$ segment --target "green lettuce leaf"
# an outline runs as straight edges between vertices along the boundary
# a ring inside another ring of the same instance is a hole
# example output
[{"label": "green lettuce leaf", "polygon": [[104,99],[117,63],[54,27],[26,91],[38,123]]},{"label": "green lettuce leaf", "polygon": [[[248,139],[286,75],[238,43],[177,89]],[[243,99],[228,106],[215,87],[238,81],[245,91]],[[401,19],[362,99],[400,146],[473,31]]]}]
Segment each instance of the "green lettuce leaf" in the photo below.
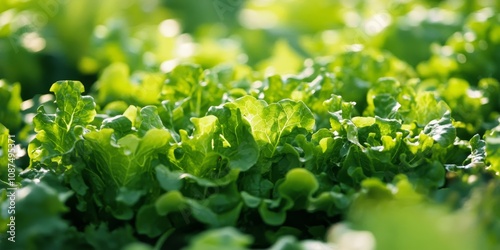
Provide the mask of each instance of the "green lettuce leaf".
[{"label": "green lettuce leaf", "polygon": [[92,122],[96,114],[95,105],[92,97],[88,96],[80,96],[84,91],[84,87],[80,82],[74,81],[60,81],[53,84],[50,90],[55,93],[57,109],[55,114],[47,114],[43,106],[38,108],[36,116],[33,118],[34,128],[37,133],[36,137],[30,144],[28,150],[29,155],[32,162],[48,163],[61,161],[60,156],[72,150],[76,141],[82,138],[83,131],[81,127],[83,127]]},{"label": "green lettuce leaf", "polygon": [[226,106],[240,109],[243,116],[247,119],[251,126],[254,137],[261,149],[262,156],[268,158],[273,158],[280,144],[284,142],[287,136],[291,136],[297,129],[304,129],[311,132],[314,127],[315,123],[314,117],[308,107],[302,102],[297,102],[289,100],[283,100],[279,102],[268,105],[264,102],[258,100],[251,96],[245,96],[232,103],[225,104]]},{"label": "green lettuce leaf", "polygon": [[[114,139],[114,130],[107,128],[98,131],[91,131],[84,135],[85,141],[85,147],[82,149],[90,152],[87,164],[87,167],[90,174],[89,178],[90,186],[94,189],[92,195],[106,204],[117,207],[119,203],[128,206],[132,206],[139,200],[141,196],[145,195],[154,178],[150,173],[154,171],[151,165],[152,160],[158,157],[158,153],[167,150],[171,137],[169,132],[164,129],[149,129],[142,138],[133,134],[129,134],[119,139]],[[114,210],[112,211],[118,218],[129,218],[133,215],[128,212],[123,214]],[[143,183],[149,183],[147,186]]]},{"label": "green lettuce leaf", "polygon": [[250,126],[243,118],[239,109],[230,109],[226,107],[212,107],[205,117],[191,119],[194,127],[193,133],[190,137],[185,130],[180,130],[181,141],[170,149],[169,158],[172,170],[190,174],[183,177],[191,175],[194,179],[198,179],[200,184],[215,181],[224,177],[232,176],[240,171],[246,171],[255,165],[259,156],[259,149],[257,144],[254,139]]}]

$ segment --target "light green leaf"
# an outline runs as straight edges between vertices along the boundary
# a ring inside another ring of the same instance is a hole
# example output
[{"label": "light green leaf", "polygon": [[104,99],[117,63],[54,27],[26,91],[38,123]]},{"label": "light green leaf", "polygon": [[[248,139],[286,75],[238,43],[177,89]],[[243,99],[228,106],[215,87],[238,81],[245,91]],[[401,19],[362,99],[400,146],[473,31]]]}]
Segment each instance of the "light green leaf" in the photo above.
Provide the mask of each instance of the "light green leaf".
[{"label": "light green leaf", "polygon": [[133,134],[129,134],[121,138],[117,142],[113,138],[114,130],[105,128],[99,131],[92,131],[84,135],[85,141],[89,148],[94,154],[97,171],[104,175],[102,178],[112,187],[118,188],[130,185],[138,185],[135,180],[139,179],[141,174],[150,170],[149,164],[159,150],[164,149],[164,150],[171,138],[169,131],[158,129],[152,129],[147,132],[144,137],[140,138]]},{"label": "light green leaf", "polygon": [[135,204],[156,185],[151,164],[152,161],[158,158],[158,152],[167,152],[171,138],[169,131],[162,129],[150,129],[141,139],[134,134],[128,134],[117,140],[112,129],[105,128],[98,131],[91,131],[84,135],[84,146],[81,153],[89,156],[86,160],[86,171],[92,178],[85,180],[90,183],[91,193],[94,197],[97,204],[106,206],[111,213],[118,219],[129,219],[133,217],[133,211],[130,207]]},{"label": "light green leaf", "polygon": [[231,110],[225,107],[219,108],[214,107],[209,110],[208,114],[212,114],[217,117],[221,131],[219,135],[219,139],[215,141],[215,147],[221,154],[229,159],[229,167],[235,169],[240,169],[244,171],[248,170],[256,163],[259,156],[259,152],[257,144],[253,138],[251,128],[247,121],[243,119],[240,110]]},{"label": "light green leaf", "polygon": [[332,97],[324,102],[323,105],[327,107],[327,110],[337,119],[335,120],[339,122],[345,119],[350,119],[353,114],[355,110],[355,102],[345,102],[341,96],[336,95],[332,95]]},{"label": "light green leaf", "polygon": [[293,207],[299,209],[307,207],[309,203],[309,199],[311,198],[313,193],[317,190],[319,186],[317,181],[315,177],[312,173],[305,169],[301,168],[296,168],[289,171],[286,175],[284,182],[278,187],[278,191],[282,197],[286,199],[293,204]]},{"label": "light green leaf", "polygon": [[268,105],[264,102],[258,100],[251,96],[245,96],[232,103],[226,104],[226,106],[239,108],[244,117],[249,121],[255,138],[261,148],[262,154],[266,157],[271,158],[274,156],[278,146],[282,143],[284,138],[292,133],[296,129],[304,129],[309,132],[314,128],[315,122],[313,115],[307,106],[302,102],[297,102],[289,100],[284,100]]},{"label": "light green leaf", "polygon": [[181,211],[187,207],[187,201],[179,191],[171,191],[164,194],[157,199],[155,203],[156,212],[160,215],[165,215],[172,212]]},{"label": "light green leaf", "polygon": [[45,163],[51,161],[59,161],[56,157],[65,154],[73,148],[76,141],[81,135],[82,129],[75,129],[79,126],[85,126],[93,120],[96,114],[93,98],[89,96],[80,96],[84,89],[83,85],[79,82],[75,81],[60,81],[53,84],[50,90],[55,93],[57,109],[55,115],[47,114],[42,106],[38,109],[37,114],[33,119],[34,126],[37,133],[36,138],[31,144],[29,150],[29,155],[33,161],[39,161]]},{"label": "light green leaf", "polygon": [[450,109],[446,103],[443,100],[437,101],[433,92],[423,92],[418,94],[410,105],[412,106],[405,108],[409,110],[409,113],[404,116],[405,123],[408,124],[414,122],[420,126],[424,126],[433,120],[440,119],[445,115],[445,113],[450,111]]},{"label": "light green leaf", "polygon": [[259,156],[258,146],[253,137],[251,132],[250,125],[242,117],[239,109],[230,109],[226,107],[211,108],[207,116],[199,118],[192,118],[194,130],[192,135],[188,136],[187,131],[181,130],[181,142],[171,149],[170,158],[171,163],[178,169],[192,175],[197,178],[205,179],[210,182],[221,179],[231,173],[237,173],[233,170],[241,171],[245,171],[251,168],[256,163]]},{"label": "light green leaf", "polygon": [[430,121],[424,128],[423,133],[424,133],[430,136],[438,143],[443,147],[446,147],[450,145],[455,141],[456,135],[456,130],[452,123],[450,111],[446,111],[441,119],[437,120]]}]

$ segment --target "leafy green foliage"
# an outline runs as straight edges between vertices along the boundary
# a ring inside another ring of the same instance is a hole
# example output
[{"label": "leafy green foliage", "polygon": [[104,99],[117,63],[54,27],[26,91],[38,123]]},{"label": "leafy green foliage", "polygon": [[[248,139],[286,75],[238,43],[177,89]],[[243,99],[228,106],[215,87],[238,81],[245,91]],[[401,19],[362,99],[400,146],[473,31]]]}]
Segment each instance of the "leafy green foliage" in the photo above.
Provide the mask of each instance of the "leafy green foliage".
[{"label": "leafy green foliage", "polygon": [[250,96],[248,96],[234,101],[235,108],[238,108],[246,119],[250,122],[254,136],[260,147],[263,152],[263,157],[272,158],[275,154],[279,144],[286,140],[287,136],[294,135],[294,130],[303,128],[307,131],[311,131],[314,126],[314,121],[313,116],[308,108],[303,103],[284,100],[274,104],[269,105]]},{"label": "leafy green foliage", "polygon": [[[368,105],[363,116],[359,116],[354,102],[345,101],[341,96],[333,95],[322,103],[328,117],[316,116],[303,101],[285,99],[270,104],[251,95],[247,95],[209,108],[205,115],[191,117],[187,129],[172,130],[172,123],[164,122],[167,110],[164,103],[142,107],[130,106],[120,115],[96,115],[95,103],[91,97],[81,95],[83,85],[72,81],[58,82],[53,85],[57,108],[55,114],[47,114],[41,106],[34,118],[37,135],[29,147],[32,160],[30,172],[35,176],[47,171],[61,175],[57,185],[70,191],[68,203],[86,216],[82,222],[87,223],[95,230],[109,230],[109,234],[128,234],[128,240],[110,248],[121,247],[136,241],[129,235],[135,233],[157,239],[159,245],[169,244],[175,235],[192,227],[236,227],[247,233],[261,231],[267,236],[254,242],[247,240],[235,244],[265,246],[272,244],[303,244],[284,236],[321,239],[333,216],[350,212],[369,183],[390,183],[406,177],[403,187],[419,202],[425,193],[431,193],[444,186],[446,170],[455,169],[478,169],[485,166],[485,159],[490,161],[495,171],[494,156],[494,139],[480,140],[477,135],[467,142],[458,138],[449,107],[427,91],[416,91],[414,82],[404,85],[393,79],[382,78],[367,90]],[[77,234],[73,237],[92,245],[100,244],[92,230],[82,235]],[[375,190],[373,194],[378,199],[389,199],[392,195],[390,191]],[[135,221],[136,232],[127,227],[105,228],[108,226]],[[309,217],[310,222],[305,225],[297,224],[297,213]],[[329,128],[316,128],[315,121],[329,119]],[[277,227],[280,231],[272,233],[263,229],[267,226]],[[250,223],[250,228],[240,228],[241,223]],[[191,244],[210,244],[201,239]],[[192,80],[196,89],[199,80],[195,76]],[[178,88],[176,93],[190,96]],[[190,74],[192,69],[179,66]]]},{"label": "leafy green foliage", "polygon": [[[61,48],[82,48],[67,54],[68,66],[98,79],[91,89],[77,81],[56,81],[49,90],[54,94],[37,96],[23,102],[19,92],[30,83],[10,84],[22,70],[14,70],[0,84],[0,231],[8,231],[15,197],[16,244],[1,234],[0,249],[63,249],[70,244],[77,249],[348,249],[498,249],[499,235],[500,109],[498,76],[495,72],[498,6],[481,1],[421,1],[400,3],[384,0],[346,3],[317,0],[313,3],[297,1],[214,1],[215,13],[202,8],[192,21],[171,19],[185,14],[167,11],[199,4],[167,2],[163,5],[134,1],[115,10],[116,2],[95,4],[95,15],[71,14],[71,9],[89,9],[81,3],[66,3],[35,31],[24,32],[16,18],[45,6],[28,1],[0,6],[0,47],[5,48],[5,36],[13,33],[24,36],[19,53],[19,60],[64,54],[51,46],[59,41],[73,41]],[[196,28],[200,18],[219,15],[220,23]],[[12,58],[13,51],[0,50],[0,74],[5,71],[5,58]],[[37,56],[28,41],[48,41]],[[68,36],[67,30],[81,30],[78,36]],[[89,20],[79,26],[70,20]],[[36,66],[31,72],[39,78]],[[73,77],[87,81],[88,77]]]},{"label": "leafy green foliage", "polygon": [[81,127],[91,122],[96,114],[95,108],[95,104],[92,97],[79,95],[85,90],[83,86],[80,82],[70,81],[63,81],[55,83],[50,90],[56,95],[57,103],[56,115],[47,114],[44,108],[40,107],[37,111],[37,115],[33,119],[34,126],[37,133],[37,138],[30,143],[30,158],[35,162],[46,164],[55,161],[60,161],[60,156],[70,151],[75,146],[75,141],[81,137],[83,131]]}]

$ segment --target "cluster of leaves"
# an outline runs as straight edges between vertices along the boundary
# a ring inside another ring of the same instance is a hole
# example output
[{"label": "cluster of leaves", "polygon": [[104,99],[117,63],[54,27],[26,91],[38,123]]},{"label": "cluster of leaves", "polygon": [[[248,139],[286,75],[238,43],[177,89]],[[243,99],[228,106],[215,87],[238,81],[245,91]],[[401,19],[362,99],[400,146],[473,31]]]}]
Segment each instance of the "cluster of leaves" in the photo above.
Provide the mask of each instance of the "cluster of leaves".
[{"label": "cluster of leaves", "polygon": [[[49,88],[54,97],[38,96],[21,104],[21,85],[0,80],[0,231],[4,233],[10,220],[8,168],[16,167],[16,243],[11,243],[2,233],[0,247],[11,249],[140,249],[312,249],[316,248],[361,249],[499,249],[500,219],[500,181],[500,117],[498,61],[498,7],[481,2],[422,1],[387,5],[387,1],[335,3],[323,0],[314,0],[314,4],[290,0],[284,13],[281,1],[247,2],[242,7],[241,26],[250,25],[245,18],[265,11],[270,25],[245,29],[235,28],[238,39],[221,38],[229,31],[216,26],[192,30],[196,43],[176,29],[177,20],[166,20],[161,8],[125,22],[120,18],[112,20],[105,17],[115,2],[97,4],[97,13],[81,30],[92,40],[62,36],[71,26],[71,9],[79,7],[78,3],[58,3],[60,23],[51,19],[44,32],[54,32],[73,42],[68,45],[69,57],[86,73],[102,72],[86,96],[84,84],[78,81],[58,81]],[[33,11],[29,1],[15,6],[15,11],[0,7],[2,17],[15,19]],[[10,133],[16,135],[16,164],[12,164]],[[398,41],[402,35],[420,49],[409,50]],[[117,13],[133,13],[139,3],[133,2]],[[174,48],[191,51],[191,55],[177,55]],[[416,25],[421,25],[440,32],[422,32]],[[4,42],[5,27],[0,27],[0,47]],[[81,45],[83,52],[71,50],[76,44]],[[166,0],[168,8],[182,8]],[[317,13],[317,6],[324,6],[325,12]],[[7,27],[11,33],[22,26]]]},{"label": "cluster of leaves", "polygon": [[[332,60],[314,63],[301,74],[287,77],[273,76],[251,83],[248,74],[237,74],[245,68],[216,68],[204,71],[197,65],[180,65],[175,68],[157,85],[158,79],[145,77],[140,85],[156,86],[157,97],[112,90],[96,97],[82,95],[85,89],[79,81],[58,81],[50,88],[55,96],[55,112],[49,114],[44,105],[39,107],[33,119],[35,137],[27,147],[31,165],[22,174],[18,211],[19,220],[19,246],[30,248],[49,236],[60,235],[46,247],[58,247],[70,243],[98,249],[128,247],[180,247],[192,244],[192,249],[199,249],[205,244],[231,244],[235,246],[260,248],[272,245],[282,249],[290,245],[325,244],[318,242],[301,242],[296,239],[322,240],[329,227],[343,216],[369,207],[355,205],[363,202],[365,192],[383,202],[379,195],[387,194],[387,199],[402,192],[403,200],[418,197],[419,201],[446,185],[446,173],[469,170],[486,175],[486,152],[497,150],[492,131],[489,146],[477,135],[466,141],[457,137],[457,122],[452,117],[453,111],[437,92],[418,87],[424,83],[409,79],[413,73],[401,62],[391,56],[381,61],[369,51],[340,54]],[[100,79],[97,90],[105,91],[115,79],[130,81],[118,64]],[[354,63],[373,68],[373,76],[358,77],[357,69],[347,68]],[[37,214],[30,213],[25,202],[37,203],[42,201],[48,207]],[[353,216],[352,224],[377,232],[369,222]],[[333,93],[343,94],[352,100],[367,99],[361,106]],[[110,97],[99,101],[106,107],[102,111],[96,103],[99,97]],[[394,78],[379,78],[385,74],[399,76],[403,83]],[[51,223],[39,235],[40,218],[40,223]],[[192,241],[192,236],[206,229],[215,230],[205,232]],[[104,237],[121,239],[103,244]],[[382,183],[398,183],[392,189]],[[350,97],[348,89],[355,89],[356,95]],[[484,106],[490,101],[482,96]],[[499,243],[492,239],[491,247]],[[4,192],[4,206],[8,201]]]}]

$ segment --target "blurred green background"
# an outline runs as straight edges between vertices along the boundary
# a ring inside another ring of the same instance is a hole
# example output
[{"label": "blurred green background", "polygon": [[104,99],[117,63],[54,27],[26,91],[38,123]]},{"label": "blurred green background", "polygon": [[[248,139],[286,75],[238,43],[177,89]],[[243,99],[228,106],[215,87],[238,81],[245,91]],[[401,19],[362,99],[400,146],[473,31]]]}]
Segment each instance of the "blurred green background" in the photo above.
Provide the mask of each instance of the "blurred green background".
[{"label": "blurred green background", "polygon": [[[19,82],[22,87],[22,99],[30,99],[34,94],[45,93],[53,82],[63,79],[78,79],[88,86],[95,82],[104,68],[115,62],[125,62],[132,71],[166,71],[181,62],[195,62],[206,68],[223,63],[249,64],[253,69],[269,74],[276,73],[294,73],[301,69],[305,58],[329,55],[345,50],[346,45],[359,44],[388,51],[415,67],[425,61],[432,65],[421,65],[423,73],[428,75],[443,74],[429,70],[441,54],[438,47],[449,41],[460,44],[460,38],[451,35],[462,30],[465,23],[471,18],[469,14],[487,7],[494,13],[498,12],[500,3],[492,0],[456,1],[438,1],[434,0],[404,1],[376,0],[372,1],[292,0],[146,0],[109,1],[87,0],[5,0],[0,3],[0,78],[12,83]],[[483,67],[467,66],[498,77],[497,65],[488,65]],[[475,58],[485,65],[489,59],[480,55]]]}]

